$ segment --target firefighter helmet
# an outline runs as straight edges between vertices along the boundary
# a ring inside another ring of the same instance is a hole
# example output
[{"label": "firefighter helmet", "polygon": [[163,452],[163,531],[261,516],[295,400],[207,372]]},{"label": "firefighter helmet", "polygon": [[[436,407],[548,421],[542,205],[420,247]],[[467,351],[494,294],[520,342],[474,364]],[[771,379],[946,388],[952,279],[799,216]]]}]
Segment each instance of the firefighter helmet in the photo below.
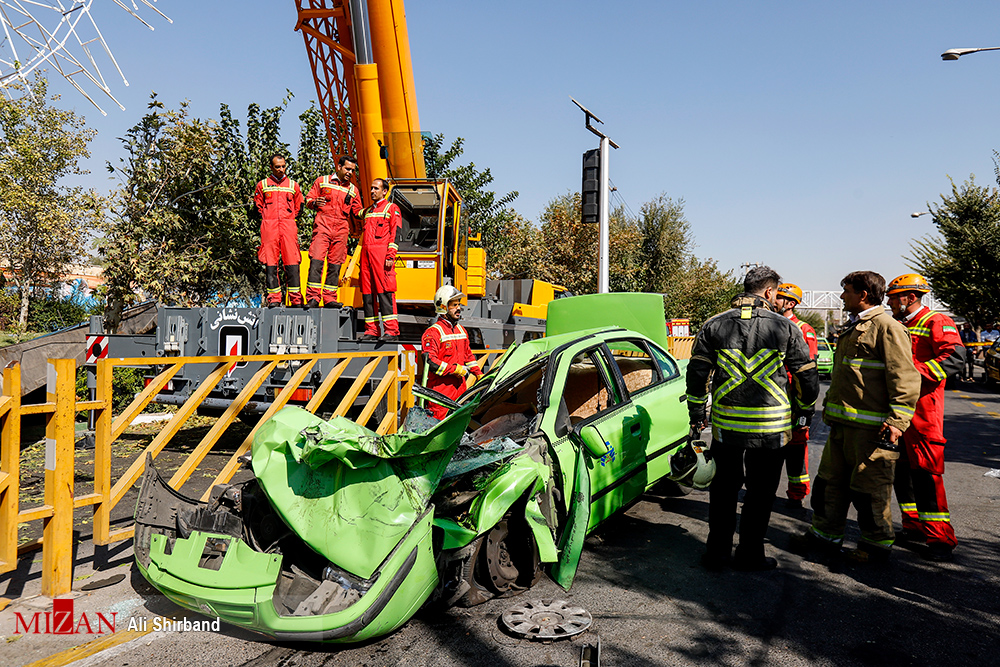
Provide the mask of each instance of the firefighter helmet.
[{"label": "firefighter helmet", "polygon": [[912,274],[904,274],[893,279],[888,285],[886,294],[890,296],[902,294],[908,292],[915,292],[921,295],[931,291],[928,281],[920,274],[910,273]]},{"label": "firefighter helmet", "polygon": [[435,292],[434,303],[435,309],[437,313],[442,314],[446,313],[448,304],[454,300],[464,298],[464,294],[452,285],[444,285]]},{"label": "firefighter helmet", "polygon": [[795,301],[796,305],[802,302],[802,291],[800,287],[794,284],[789,283],[785,283],[778,286],[778,295],[785,298]]}]

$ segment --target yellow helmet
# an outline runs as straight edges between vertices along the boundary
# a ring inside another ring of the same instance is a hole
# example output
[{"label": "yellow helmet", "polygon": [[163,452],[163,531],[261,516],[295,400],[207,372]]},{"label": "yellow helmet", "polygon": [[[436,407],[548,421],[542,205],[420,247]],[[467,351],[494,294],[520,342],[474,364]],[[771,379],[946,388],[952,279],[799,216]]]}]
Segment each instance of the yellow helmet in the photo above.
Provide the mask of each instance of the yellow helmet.
[{"label": "yellow helmet", "polygon": [[886,292],[889,296],[910,292],[915,292],[922,295],[931,291],[928,281],[920,274],[910,273],[912,274],[904,274],[895,278],[888,284]]},{"label": "yellow helmet", "polygon": [[799,286],[789,283],[785,283],[778,286],[778,295],[795,301],[796,304],[801,303],[802,299],[802,291]]}]

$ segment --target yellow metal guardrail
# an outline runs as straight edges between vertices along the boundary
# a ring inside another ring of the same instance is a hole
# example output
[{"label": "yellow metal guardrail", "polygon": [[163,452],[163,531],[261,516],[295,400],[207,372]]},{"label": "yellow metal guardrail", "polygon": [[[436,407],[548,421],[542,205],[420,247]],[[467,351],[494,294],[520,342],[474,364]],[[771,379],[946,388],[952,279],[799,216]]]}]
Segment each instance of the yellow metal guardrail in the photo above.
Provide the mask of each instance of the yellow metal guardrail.
[{"label": "yellow metal guardrail", "polygon": [[[50,359],[46,403],[31,405],[21,404],[21,368],[14,363],[3,371],[3,394],[0,398],[0,574],[15,569],[19,554],[42,547],[42,594],[51,598],[71,592],[74,509],[93,507],[93,542],[100,546],[132,538],[134,526],[111,531],[111,512],[141,476],[148,452],[155,458],[179,431],[236,363],[259,364],[259,369],[169,479],[170,487],[181,489],[257,391],[279,365],[291,364],[295,372],[201,497],[206,500],[213,485],[227,483],[240,468],[239,458],[249,450],[258,427],[284,406],[321,360],[336,360],[304,408],[314,413],[325,401],[352,361],[366,361],[346,392],[340,398],[333,415],[344,416],[370,381],[378,384],[354,421],[365,425],[385,398],[386,413],[378,422],[377,433],[394,433],[414,402],[413,389],[418,361],[415,350],[379,352],[217,357],[162,357],[155,360],[160,372],[119,416],[112,415],[112,377],[116,367],[150,366],[149,358],[103,359],[96,363],[96,400],[78,401],[75,394],[76,361],[69,359]],[[211,364],[215,367],[117,480],[112,480],[112,446],[141,412],[185,365]],[[20,509],[20,436],[22,415],[46,415],[44,498],[42,505]],[[84,411],[95,411],[94,492],[75,496],[75,414]],[[18,545],[18,524],[43,520],[42,538]],[[480,366],[486,370],[505,350],[476,350]],[[381,377],[373,377],[381,363],[386,370]]]}]

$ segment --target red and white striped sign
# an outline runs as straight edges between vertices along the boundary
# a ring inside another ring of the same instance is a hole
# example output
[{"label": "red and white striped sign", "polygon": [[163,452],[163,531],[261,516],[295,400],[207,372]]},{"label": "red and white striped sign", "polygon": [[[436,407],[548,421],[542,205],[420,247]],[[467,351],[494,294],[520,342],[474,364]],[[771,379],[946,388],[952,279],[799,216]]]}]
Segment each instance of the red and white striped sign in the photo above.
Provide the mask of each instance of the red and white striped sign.
[{"label": "red and white striped sign", "polygon": [[108,336],[104,335],[88,335],[86,345],[86,357],[85,364],[94,364],[96,360],[108,357]]}]

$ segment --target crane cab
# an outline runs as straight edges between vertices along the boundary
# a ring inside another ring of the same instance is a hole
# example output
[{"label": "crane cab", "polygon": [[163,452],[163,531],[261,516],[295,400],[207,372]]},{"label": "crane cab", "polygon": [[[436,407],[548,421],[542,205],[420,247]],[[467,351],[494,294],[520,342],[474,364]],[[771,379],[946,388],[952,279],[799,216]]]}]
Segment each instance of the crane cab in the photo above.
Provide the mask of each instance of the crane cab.
[{"label": "crane cab", "polygon": [[[400,208],[402,221],[399,246],[395,264],[397,281],[396,303],[400,306],[411,306],[418,310],[433,309],[433,295],[441,285],[452,284],[469,297],[482,297],[485,293],[485,253],[482,248],[470,248],[468,223],[462,216],[462,199],[451,182],[425,179],[396,179],[388,198]],[[361,307],[359,247],[341,279],[341,295],[343,302]]]}]

